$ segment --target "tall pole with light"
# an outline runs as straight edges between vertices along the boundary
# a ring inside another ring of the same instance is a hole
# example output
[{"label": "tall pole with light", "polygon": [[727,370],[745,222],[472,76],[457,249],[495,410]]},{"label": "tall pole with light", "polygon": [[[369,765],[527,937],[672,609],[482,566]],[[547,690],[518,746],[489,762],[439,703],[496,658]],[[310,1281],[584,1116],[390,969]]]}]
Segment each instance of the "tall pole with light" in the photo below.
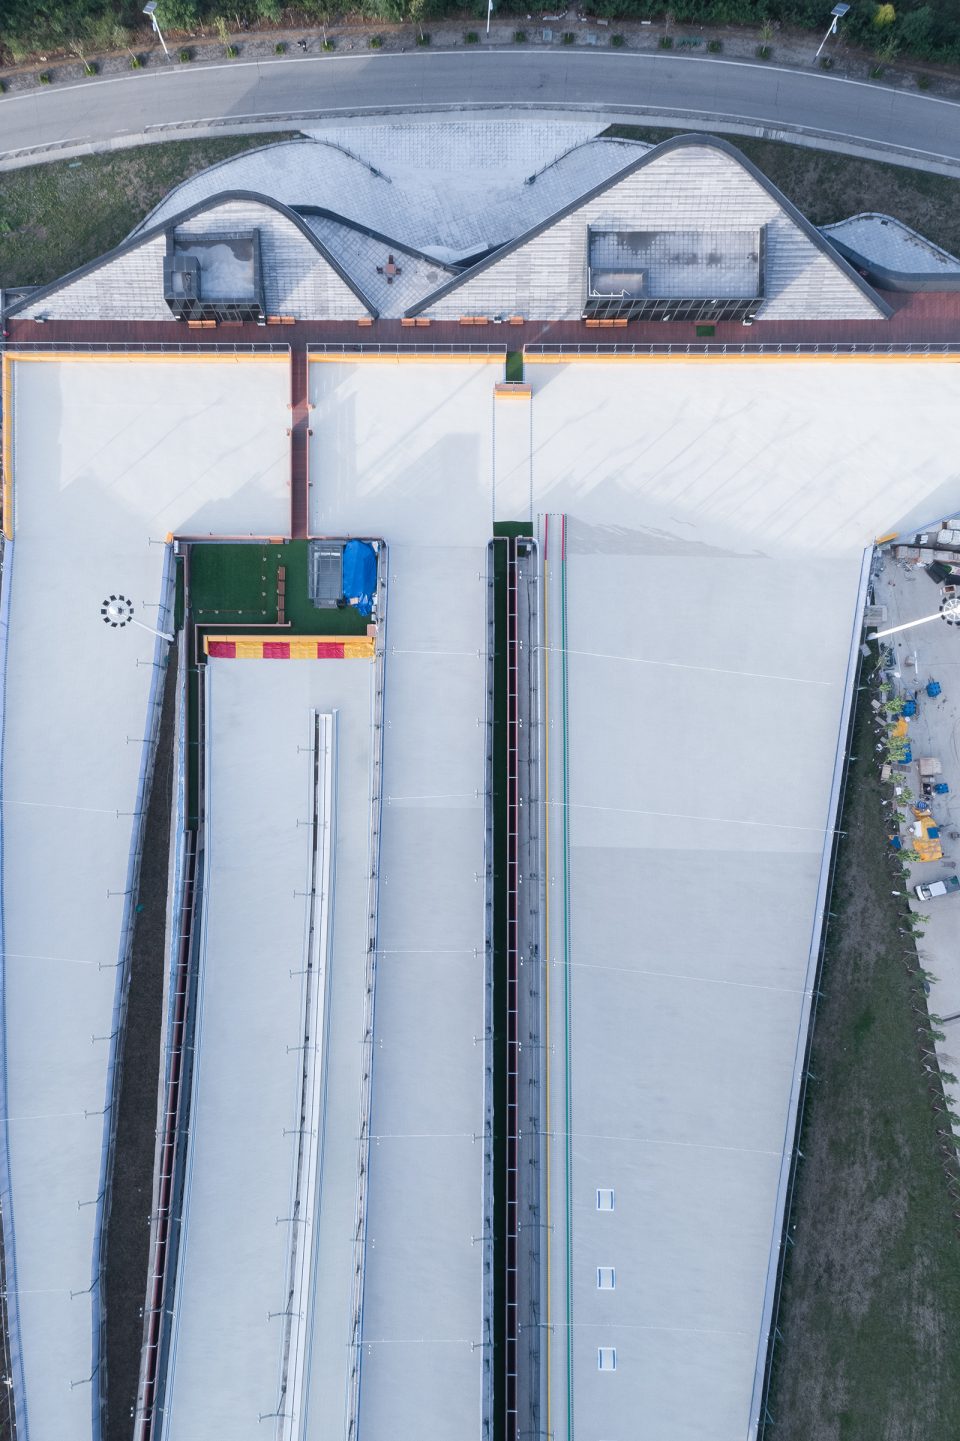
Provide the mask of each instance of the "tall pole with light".
[{"label": "tall pole with light", "polygon": [[486,32],[487,37],[489,38],[491,18],[493,12],[494,6],[493,0],[488,0],[487,9]]},{"label": "tall pole with light", "polygon": [[837,33],[838,21],[848,13],[851,7],[850,3],[838,3],[833,8],[831,12],[832,19],[831,24],[815,55],[815,60],[818,59],[828,39]]},{"label": "tall pole with light", "polygon": [[149,0],[143,9],[143,13],[149,17],[151,21],[153,29],[159,39],[165,55],[169,59],[169,52],[167,47],[156,17],[157,0]]},{"label": "tall pole with light", "polygon": [[167,642],[175,642],[175,636],[135,618],[133,601],[123,595],[110,595],[103,600],[100,611],[103,622],[110,628],[124,628],[129,625],[134,625]]}]

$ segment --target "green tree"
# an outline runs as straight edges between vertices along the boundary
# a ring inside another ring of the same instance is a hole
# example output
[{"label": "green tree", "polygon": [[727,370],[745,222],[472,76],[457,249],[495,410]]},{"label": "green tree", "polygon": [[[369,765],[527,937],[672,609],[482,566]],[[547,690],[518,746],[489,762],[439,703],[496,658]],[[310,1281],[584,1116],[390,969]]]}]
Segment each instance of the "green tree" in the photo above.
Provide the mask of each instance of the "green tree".
[{"label": "green tree", "polygon": [[873,20],[873,25],[879,29],[884,29],[893,24],[896,18],[896,13],[894,5],[889,3],[876,4]]},{"label": "green tree", "polygon": [[174,30],[189,30],[196,26],[199,20],[199,9],[198,0],[158,0],[156,15],[159,25]]}]

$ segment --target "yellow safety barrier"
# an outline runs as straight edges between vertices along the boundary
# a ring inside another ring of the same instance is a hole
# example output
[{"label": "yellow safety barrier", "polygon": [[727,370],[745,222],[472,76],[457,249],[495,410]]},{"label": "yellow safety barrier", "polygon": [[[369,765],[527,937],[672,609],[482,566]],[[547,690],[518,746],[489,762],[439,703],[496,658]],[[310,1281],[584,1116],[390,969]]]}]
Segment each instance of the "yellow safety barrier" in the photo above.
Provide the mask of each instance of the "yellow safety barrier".
[{"label": "yellow safety barrier", "polygon": [[374,364],[395,363],[414,363],[425,364],[442,363],[493,364],[503,367],[506,350],[506,346],[492,353],[488,352],[454,353],[415,352],[399,354],[395,353],[366,352],[354,353],[308,353],[310,363]]},{"label": "yellow safety barrier", "polygon": [[204,636],[204,651],[210,658],[264,660],[375,659],[375,636],[290,636],[282,639],[233,634]]},{"label": "yellow safety barrier", "polygon": [[13,540],[13,442],[12,437],[14,418],[12,399],[12,354],[8,352],[3,354],[2,375],[2,420],[3,434],[2,461],[2,515],[3,533],[7,540]]},{"label": "yellow safety barrier", "polygon": [[875,353],[866,351],[837,353],[825,350],[818,352],[788,352],[768,350],[762,353],[741,354],[736,352],[688,353],[680,350],[676,352],[638,353],[621,351],[601,354],[572,351],[542,354],[525,352],[524,361],[526,365],[553,365],[573,363],[611,364],[656,362],[713,363],[718,361],[748,363],[791,362],[840,363],[847,362],[896,363],[913,362],[930,363],[935,362],[960,363],[960,354]]},{"label": "yellow safety barrier", "polygon": [[165,352],[139,351],[115,351],[93,352],[89,351],[7,352],[5,356],[18,363],[58,362],[133,363],[204,363],[228,364],[248,362],[289,364],[289,354],[287,350],[279,351],[246,352],[232,353],[225,350],[202,352],[187,351]]}]

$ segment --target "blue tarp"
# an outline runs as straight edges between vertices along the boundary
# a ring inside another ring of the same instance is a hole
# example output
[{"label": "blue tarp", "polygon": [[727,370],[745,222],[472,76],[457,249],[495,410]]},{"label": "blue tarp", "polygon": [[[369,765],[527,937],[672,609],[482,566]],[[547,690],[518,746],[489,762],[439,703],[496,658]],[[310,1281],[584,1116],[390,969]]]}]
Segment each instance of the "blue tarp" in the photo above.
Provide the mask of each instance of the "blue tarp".
[{"label": "blue tarp", "polygon": [[927,697],[934,698],[940,695],[941,691],[941,687],[939,682],[935,680],[928,681],[926,688]]},{"label": "blue tarp", "polygon": [[371,544],[357,540],[351,540],[344,546],[342,562],[342,578],[343,594],[363,617],[370,615],[377,579],[377,557],[375,549]]},{"label": "blue tarp", "polygon": [[916,701],[913,699],[905,701],[902,714],[906,717],[911,717],[917,714],[917,708]]}]

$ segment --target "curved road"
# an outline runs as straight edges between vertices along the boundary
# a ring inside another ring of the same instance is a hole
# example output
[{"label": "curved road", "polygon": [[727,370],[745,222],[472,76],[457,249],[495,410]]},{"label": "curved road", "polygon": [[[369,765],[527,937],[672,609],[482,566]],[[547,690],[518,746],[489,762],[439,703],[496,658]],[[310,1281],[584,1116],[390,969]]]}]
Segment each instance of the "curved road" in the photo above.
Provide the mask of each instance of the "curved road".
[{"label": "curved road", "polygon": [[23,163],[50,147],[84,150],[130,143],[160,127],[217,122],[240,126],[273,120],[298,121],[346,114],[486,106],[580,107],[609,114],[651,113],[682,116],[684,123],[738,121],[769,130],[801,128],[846,144],[887,145],[917,157],[960,164],[960,105],[934,97],[825,74],[728,61],[583,49],[572,51],[494,49],[477,52],[439,51],[357,57],[324,55],[153,68],[143,73],[34,90],[0,98],[0,164]]}]

